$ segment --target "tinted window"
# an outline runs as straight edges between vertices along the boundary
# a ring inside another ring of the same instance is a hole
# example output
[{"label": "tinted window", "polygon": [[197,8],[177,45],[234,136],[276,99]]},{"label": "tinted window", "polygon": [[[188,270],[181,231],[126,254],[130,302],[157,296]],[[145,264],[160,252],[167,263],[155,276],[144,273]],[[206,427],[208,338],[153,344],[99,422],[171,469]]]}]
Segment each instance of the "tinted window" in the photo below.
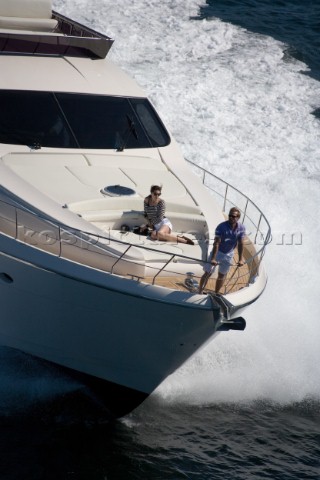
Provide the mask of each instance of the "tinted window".
[{"label": "tinted window", "polygon": [[153,146],[162,146],[168,144],[168,135],[164,127],[159,129],[159,124],[160,120],[149,102],[141,99],[132,99],[131,102],[136,114],[144,128]]},{"label": "tinted window", "polygon": [[28,145],[32,146],[38,144],[42,146],[55,147],[76,147],[76,143],[70,132],[55,100],[53,95],[45,92],[4,91],[0,91],[0,142],[3,143]]},{"label": "tinted window", "polygon": [[169,136],[159,118],[148,100],[144,99],[78,94],[42,92],[14,91],[0,91],[0,103],[1,107],[0,124],[0,143],[38,145],[48,147],[102,149],[147,148],[165,146],[170,142]]}]

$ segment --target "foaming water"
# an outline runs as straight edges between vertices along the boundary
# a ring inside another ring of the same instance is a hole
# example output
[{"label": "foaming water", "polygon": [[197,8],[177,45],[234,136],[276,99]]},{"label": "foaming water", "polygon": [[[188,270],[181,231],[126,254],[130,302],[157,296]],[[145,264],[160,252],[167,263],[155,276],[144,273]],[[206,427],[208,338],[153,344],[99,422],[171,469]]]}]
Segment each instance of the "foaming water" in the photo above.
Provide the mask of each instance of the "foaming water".
[{"label": "foaming water", "polygon": [[320,254],[315,247],[319,230],[315,224],[313,214],[320,200],[318,154],[320,123],[311,113],[320,105],[320,83],[300,72],[308,71],[308,66],[285,54],[288,46],[267,36],[254,34],[216,19],[197,21],[189,21],[198,11],[198,2],[151,2],[134,3],[121,2],[127,34],[123,36],[123,25],[118,23],[118,16],[109,15],[104,30],[112,33],[116,40],[112,51],[113,59],[136,77],[137,81],[147,90],[187,157],[218,174],[243,190],[263,209],[271,223],[274,237],[265,257],[270,282],[262,298],[246,312],[247,328],[245,332],[224,333],[160,387],[157,393],[166,400],[179,400],[199,404],[221,401],[247,401],[265,398],[281,403],[301,401],[308,397],[320,398],[320,388],[317,370],[319,362],[319,301],[316,294],[316,280]]},{"label": "foaming water", "polygon": [[269,37],[253,33],[214,18],[210,20],[192,20],[199,13],[199,3],[195,1],[143,0],[133,2],[122,0],[116,5],[109,0],[77,0],[66,2],[56,0],[53,8],[116,38],[109,56],[132,75],[148,93],[169,128],[180,143],[185,156],[225,179],[242,190],[264,211],[273,228],[273,239],[265,258],[269,281],[265,294],[246,312],[247,328],[244,332],[224,333],[159,387],[156,397],[165,402],[183,402],[199,405],[221,402],[247,402],[266,398],[279,403],[298,402],[308,398],[320,399],[320,387],[317,369],[320,359],[319,301],[316,294],[317,269],[320,259],[319,249],[315,248],[319,231],[314,215],[320,202],[318,151],[320,122],[311,114],[320,104],[320,85],[316,80],[302,74],[309,67],[284,53],[288,46]]}]

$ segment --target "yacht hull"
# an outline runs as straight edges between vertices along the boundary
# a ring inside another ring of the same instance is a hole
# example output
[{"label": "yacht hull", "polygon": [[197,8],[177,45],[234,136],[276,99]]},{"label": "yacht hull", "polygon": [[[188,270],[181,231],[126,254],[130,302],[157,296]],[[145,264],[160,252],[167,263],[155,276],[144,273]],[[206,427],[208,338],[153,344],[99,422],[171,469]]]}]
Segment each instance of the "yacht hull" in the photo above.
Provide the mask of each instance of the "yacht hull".
[{"label": "yacht hull", "polygon": [[[180,302],[165,297],[160,288],[161,296],[148,297],[145,286],[134,280],[121,280],[127,288],[122,290],[114,284],[114,275],[110,284],[101,285],[91,269],[68,262],[64,271],[59,265],[59,274],[55,271],[53,262],[48,269],[41,265],[40,256],[38,264],[30,263],[33,248],[22,244],[20,257],[1,252],[0,256],[0,297],[1,305],[0,344],[20,350],[68,369],[69,373],[82,379],[103,401],[113,416],[122,416],[136,407],[169,375],[179,367],[217,332],[212,310],[205,302],[202,310],[187,301]],[[42,252],[37,252],[50,262],[60,260]],[[3,238],[3,244],[18,246],[16,242]]]}]

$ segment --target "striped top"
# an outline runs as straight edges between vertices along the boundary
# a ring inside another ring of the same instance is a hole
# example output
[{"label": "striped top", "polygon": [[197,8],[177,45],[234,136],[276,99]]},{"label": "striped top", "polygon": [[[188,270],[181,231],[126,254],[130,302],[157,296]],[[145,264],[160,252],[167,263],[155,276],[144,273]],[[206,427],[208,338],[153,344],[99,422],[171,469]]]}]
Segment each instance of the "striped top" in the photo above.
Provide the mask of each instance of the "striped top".
[{"label": "striped top", "polygon": [[157,205],[149,205],[151,199],[151,195],[149,195],[144,201],[144,214],[147,219],[149,224],[153,226],[158,223],[162,221],[165,217],[165,202],[162,198]]}]

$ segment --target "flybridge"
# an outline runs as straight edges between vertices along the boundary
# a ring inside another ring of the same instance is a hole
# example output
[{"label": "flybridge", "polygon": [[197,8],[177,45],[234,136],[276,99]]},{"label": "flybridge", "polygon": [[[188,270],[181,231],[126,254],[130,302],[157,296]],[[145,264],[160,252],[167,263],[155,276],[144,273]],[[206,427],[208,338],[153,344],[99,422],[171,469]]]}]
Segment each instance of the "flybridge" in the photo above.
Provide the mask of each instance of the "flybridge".
[{"label": "flybridge", "polygon": [[70,56],[96,58],[105,58],[110,50],[114,40],[66,17],[54,11],[52,13],[52,20],[56,21],[56,25],[53,31],[33,31],[32,28],[28,29],[0,29],[0,52],[14,54],[49,55]]}]

